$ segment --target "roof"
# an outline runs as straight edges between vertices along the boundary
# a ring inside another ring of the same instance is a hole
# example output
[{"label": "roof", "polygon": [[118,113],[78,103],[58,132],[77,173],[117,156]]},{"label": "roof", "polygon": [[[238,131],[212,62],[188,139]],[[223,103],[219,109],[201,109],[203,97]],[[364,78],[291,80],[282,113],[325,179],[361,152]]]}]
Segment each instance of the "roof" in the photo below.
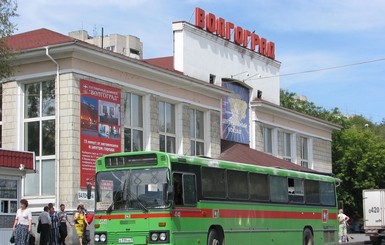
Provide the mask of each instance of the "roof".
[{"label": "roof", "polygon": [[34,152],[13,151],[11,150],[0,149],[0,167],[10,168],[24,170],[29,170],[34,171],[35,165],[35,157]]},{"label": "roof", "polygon": [[65,43],[71,42],[75,42],[78,40],[67,36],[47,29],[43,28],[23,33],[10,36],[5,39],[7,43],[9,48],[14,51],[19,51],[37,48],[51,45],[55,45]]},{"label": "roof", "polygon": [[262,166],[279,168],[305,172],[320,173],[316,171],[293,163],[270,155],[253,149],[245,145],[241,144],[234,144],[222,152],[218,158],[218,159],[226,161],[238,162],[243,163],[257,165]]},{"label": "roof", "polygon": [[[147,63],[158,67],[161,68],[175,72],[179,72],[174,69],[174,63],[173,65],[174,59],[174,57],[173,56],[169,56],[167,57],[163,57],[148,59],[144,59],[143,61]],[[181,71],[180,73],[182,74]]]}]

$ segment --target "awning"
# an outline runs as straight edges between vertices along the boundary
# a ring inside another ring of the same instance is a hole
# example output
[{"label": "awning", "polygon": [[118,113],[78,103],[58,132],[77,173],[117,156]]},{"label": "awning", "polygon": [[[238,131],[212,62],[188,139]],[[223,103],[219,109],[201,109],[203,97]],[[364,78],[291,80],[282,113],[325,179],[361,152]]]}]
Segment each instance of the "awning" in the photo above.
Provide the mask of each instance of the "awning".
[{"label": "awning", "polygon": [[24,170],[28,172],[31,172],[35,171],[35,156],[34,152],[15,151],[0,149],[0,168],[10,168],[15,169]]}]

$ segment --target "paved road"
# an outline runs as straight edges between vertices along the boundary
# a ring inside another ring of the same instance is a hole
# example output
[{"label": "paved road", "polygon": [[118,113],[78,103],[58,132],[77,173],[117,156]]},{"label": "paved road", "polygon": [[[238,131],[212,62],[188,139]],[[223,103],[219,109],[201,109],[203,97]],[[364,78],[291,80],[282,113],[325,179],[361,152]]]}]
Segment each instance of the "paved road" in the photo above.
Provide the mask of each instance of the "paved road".
[{"label": "paved road", "polygon": [[362,233],[350,233],[352,234],[348,234],[349,238],[349,242],[345,243],[340,243],[343,244],[348,244],[352,245],[354,244],[356,245],[371,244],[370,241],[369,237]]}]

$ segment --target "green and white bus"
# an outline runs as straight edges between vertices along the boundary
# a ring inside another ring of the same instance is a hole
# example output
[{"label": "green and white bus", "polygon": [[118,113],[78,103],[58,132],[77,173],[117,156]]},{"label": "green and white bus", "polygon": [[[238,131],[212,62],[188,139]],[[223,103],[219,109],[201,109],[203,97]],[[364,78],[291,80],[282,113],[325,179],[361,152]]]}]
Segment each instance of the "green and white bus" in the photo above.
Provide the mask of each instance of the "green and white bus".
[{"label": "green and white bus", "polygon": [[95,217],[94,244],[173,244],[178,245],[207,244],[211,245],[224,244],[230,245],[305,244],[338,244],[337,204],[336,197],[336,179],[326,175],[231,162],[199,157],[183,156],[161,152],[129,152],[112,154],[101,157],[96,162],[95,191]]}]

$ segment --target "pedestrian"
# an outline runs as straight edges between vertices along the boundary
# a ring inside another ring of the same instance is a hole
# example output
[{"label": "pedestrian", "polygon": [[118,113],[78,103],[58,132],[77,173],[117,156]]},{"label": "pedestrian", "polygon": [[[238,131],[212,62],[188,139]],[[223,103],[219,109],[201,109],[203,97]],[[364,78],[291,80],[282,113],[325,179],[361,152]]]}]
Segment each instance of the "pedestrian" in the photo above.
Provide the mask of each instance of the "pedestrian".
[{"label": "pedestrian", "polygon": [[339,213],[337,217],[339,224],[339,242],[347,242],[347,220],[348,222],[350,218],[346,215],[343,213],[343,209],[339,209]]},{"label": "pedestrian", "polygon": [[21,199],[20,202],[20,207],[17,211],[14,224],[13,226],[13,230],[15,238],[15,245],[28,245],[28,236],[31,231],[32,225],[32,215],[29,209],[28,208],[28,201],[25,199]]},{"label": "pedestrian", "polygon": [[52,203],[50,203],[48,204],[51,221],[50,244],[55,245],[59,245],[60,234],[59,233],[59,225],[60,227],[59,218],[57,212],[56,212]]},{"label": "pedestrian", "polygon": [[51,218],[49,213],[49,209],[50,210],[48,206],[45,206],[42,213],[40,213],[38,220],[40,223],[40,245],[45,245],[50,244],[51,223]]},{"label": "pedestrian", "polygon": [[83,205],[79,205],[78,204],[77,211],[74,215],[74,217],[75,229],[78,236],[79,242],[80,245],[83,245],[83,236],[85,235],[85,231],[88,224],[86,219],[85,216],[85,210]]},{"label": "pedestrian", "polygon": [[60,205],[60,210],[58,213],[59,220],[60,226],[59,231],[60,235],[59,244],[61,245],[65,245],[65,240],[68,234],[67,227],[67,221],[71,228],[72,226],[69,220],[68,219],[67,214],[65,210],[65,205],[63,204]]}]

